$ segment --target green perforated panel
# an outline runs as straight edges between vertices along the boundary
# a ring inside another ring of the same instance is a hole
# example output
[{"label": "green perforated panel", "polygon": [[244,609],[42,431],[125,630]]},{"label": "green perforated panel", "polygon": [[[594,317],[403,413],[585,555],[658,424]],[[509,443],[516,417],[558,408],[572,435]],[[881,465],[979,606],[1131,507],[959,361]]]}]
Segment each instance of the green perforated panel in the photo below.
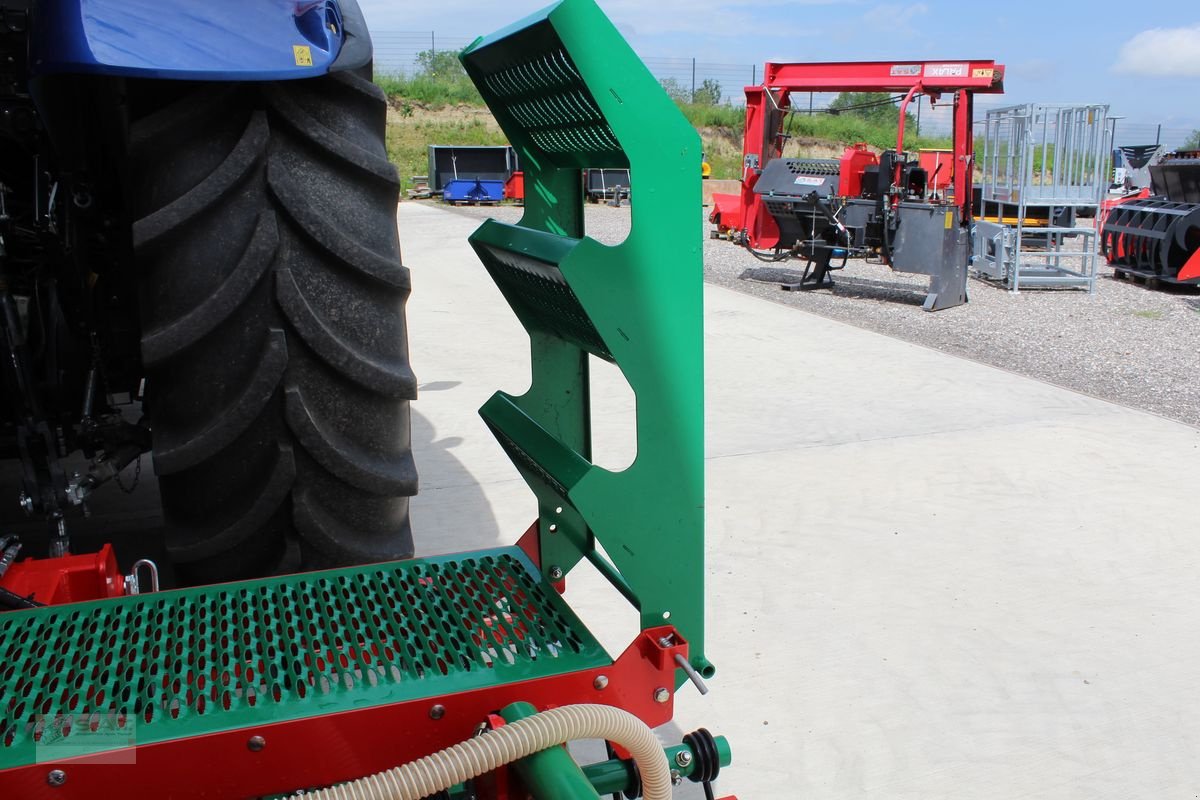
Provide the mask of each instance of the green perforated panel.
[{"label": "green perforated panel", "polygon": [[[581,305],[577,297],[555,264],[539,260],[524,252],[519,253],[485,244],[482,236],[476,236],[472,242],[483,263],[510,304],[528,327],[552,333],[607,361],[613,361],[612,354]],[[502,236],[509,232],[505,229],[491,228]]]},{"label": "green perforated panel", "polygon": [[87,727],[120,725],[140,744],[414,699],[439,697],[461,691],[611,664],[606,654],[552,589],[541,580],[522,550],[507,548],[460,556],[435,558],[10,613],[0,616],[0,769],[31,763],[53,746],[94,740],[96,751],[114,747],[115,737],[86,737]]},{"label": "green perforated panel", "polygon": [[[713,668],[704,655],[703,382],[701,143],[694,129],[593,0],[562,0],[508,28],[476,41],[461,54],[462,64],[520,156],[525,182],[525,210],[518,225],[487,221],[470,238],[482,262],[529,334],[532,373],[529,389],[519,396],[499,391],[480,412],[537,497],[539,516],[538,543],[542,571],[567,572],[585,558],[595,564],[638,609],[643,629],[672,623],[689,643],[688,657],[694,669],[709,674]],[[591,355],[615,364],[635,395],[636,458],[628,468],[613,472],[593,462],[592,408]],[[581,169],[628,166],[632,188],[629,235],[611,246],[587,237]]]},{"label": "green perforated panel", "polygon": [[567,52],[559,47],[508,65],[484,77],[494,111],[507,112],[525,129],[537,147],[549,154],[583,156],[593,161],[608,156],[623,158],[623,150]]}]

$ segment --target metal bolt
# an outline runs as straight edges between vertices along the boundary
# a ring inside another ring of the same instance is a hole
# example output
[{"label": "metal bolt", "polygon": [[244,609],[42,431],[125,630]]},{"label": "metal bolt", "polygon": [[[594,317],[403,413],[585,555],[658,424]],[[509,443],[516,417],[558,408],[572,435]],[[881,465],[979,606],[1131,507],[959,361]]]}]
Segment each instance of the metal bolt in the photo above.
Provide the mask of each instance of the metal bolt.
[{"label": "metal bolt", "polygon": [[672,785],[677,786],[681,785],[683,781],[682,775],[676,770],[671,770],[671,781]]},{"label": "metal bolt", "polygon": [[689,767],[693,760],[692,753],[688,750],[680,750],[675,757],[675,761],[678,766],[685,769]]},{"label": "metal bolt", "polygon": [[669,690],[663,687],[659,687],[654,692],[653,697],[656,702],[662,704],[667,703],[671,696]]},{"label": "metal bolt", "polygon": [[19,496],[19,506],[28,514],[32,514],[34,507],[32,497],[22,491]]},{"label": "metal bolt", "polygon": [[62,770],[58,769],[54,769],[49,772],[47,778],[47,783],[51,786],[56,787],[64,785],[67,779],[66,773]]},{"label": "metal bolt", "polygon": [[444,705],[436,704],[430,708],[429,717],[434,720],[439,720],[444,717],[446,710]]},{"label": "metal bolt", "polygon": [[561,567],[556,565],[550,567],[549,576],[553,582],[562,580],[564,576],[564,572]]},{"label": "metal bolt", "polygon": [[265,748],[266,744],[265,737],[258,735],[250,737],[247,743],[248,749],[252,752],[260,752]]},{"label": "metal bolt", "polygon": [[594,680],[593,685],[596,690],[603,690],[609,685],[609,679],[603,675],[599,675]]}]

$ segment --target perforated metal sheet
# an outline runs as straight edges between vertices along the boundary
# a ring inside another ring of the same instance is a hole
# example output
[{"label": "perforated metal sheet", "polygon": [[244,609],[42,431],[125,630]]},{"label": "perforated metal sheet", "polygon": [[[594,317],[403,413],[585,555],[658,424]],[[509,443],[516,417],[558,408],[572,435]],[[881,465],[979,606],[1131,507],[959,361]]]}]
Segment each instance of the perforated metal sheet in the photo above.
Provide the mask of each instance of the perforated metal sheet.
[{"label": "perforated metal sheet", "polygon": [[[563,277],[556,264],[542,261],[525,254],[490,245],[479,237],[472,237],[472,243],[486,268],[519,315],[530,326],[551,332],[608,361],[613,362],[613,356],[573,291]],[[502,227],[498,222],[495,227]]]},{"label": "perforated metal sheet", "polygon": [[533,141],[547,153],[619,154],[623,151],[567,52],[558,47],[486,76],[483,81],[494,98],[492,107],[506,108],[520,124],[530,131]]},{"label": "perforated metal sheet", "polygon": [[455,692],[581,670],[611,663],[604,651],[518,548],[506,548],[453,557],[443,557],[17,612],[0,615],[0,769],[55,757],[47,748],[72,744],[71,756],[120,747],[120,736],[87,736],[100,728],[127,730],[126,740],[141,744],[414,699],[439,697]]}]

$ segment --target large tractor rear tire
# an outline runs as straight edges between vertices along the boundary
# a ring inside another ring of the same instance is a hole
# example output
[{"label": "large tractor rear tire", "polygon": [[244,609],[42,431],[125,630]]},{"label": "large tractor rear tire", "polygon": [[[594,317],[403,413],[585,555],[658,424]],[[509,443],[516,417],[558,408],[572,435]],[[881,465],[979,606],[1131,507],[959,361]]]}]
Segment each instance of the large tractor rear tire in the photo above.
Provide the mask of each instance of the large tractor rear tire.
[{"label": "large tractor rear tire", "polygon": [[147,376],[146,411],[152,426],[154,467],[159,480],[169,550],[182,583],[206,583],[282,572],[409,557],[413,551],[407,504],[417,485],[410,450],[409,402],[417,391],[408,360],[404,307],[410,288],[408,271],[401,265],[395,217],[399,183],[384,146],[386,103],[382,92],[363,74],[340,73],[316,79],[265,84],[153,85],[145,94],[158,99],[153,110],[130,123],[134,253],[141,280],[142,354]]}]

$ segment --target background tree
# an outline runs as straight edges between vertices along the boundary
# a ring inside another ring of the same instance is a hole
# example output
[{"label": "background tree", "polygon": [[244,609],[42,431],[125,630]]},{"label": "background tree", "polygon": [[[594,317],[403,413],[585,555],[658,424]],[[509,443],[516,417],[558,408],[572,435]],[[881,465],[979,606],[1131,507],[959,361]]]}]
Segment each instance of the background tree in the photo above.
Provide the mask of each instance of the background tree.
[{"label": "background tree", "polygon": [[426,50],[418,53],[415,60],[418,75],[452,81],[467,80],[467,74],[455,52],[450,50]]},{"label": "background tree", "polygon": [[[895,125],[898,121],[899,103],[893,99],[893,95],[885,92],[841,92],[828,106],[831,110],[850,115],[857,116],[875,123]],[[906,127],[915,124],[915,115],[907,111],[906,116]]]},{"label": "background tree", "polygon": [[1182,148],[1190,150],[1193,149],[1200,149],[1200,129],[1198,129],[1193,131],[1183,145]]},{"label": "background tree", "polygon": [[674,78],[665,78],[660,80],[660,83],[669,96],[679,104],[688,103],[690,91],[678,80]]},{"label": "background tree", "polygon": [[720,104],[722,96],[722,91],[720,83],[717,80],[709,78],[704,80],[694,93],[692,99],[692,103],[698,105],[715,106]]},{"label": "background tree", "polygon": [[404,86],[397,93],[425,102],[481,104],[482,99],[458,58],[457,53],[451,50],[426,50],[418,53],[415,59],[415,70],[411,78],[400,82]]}]

